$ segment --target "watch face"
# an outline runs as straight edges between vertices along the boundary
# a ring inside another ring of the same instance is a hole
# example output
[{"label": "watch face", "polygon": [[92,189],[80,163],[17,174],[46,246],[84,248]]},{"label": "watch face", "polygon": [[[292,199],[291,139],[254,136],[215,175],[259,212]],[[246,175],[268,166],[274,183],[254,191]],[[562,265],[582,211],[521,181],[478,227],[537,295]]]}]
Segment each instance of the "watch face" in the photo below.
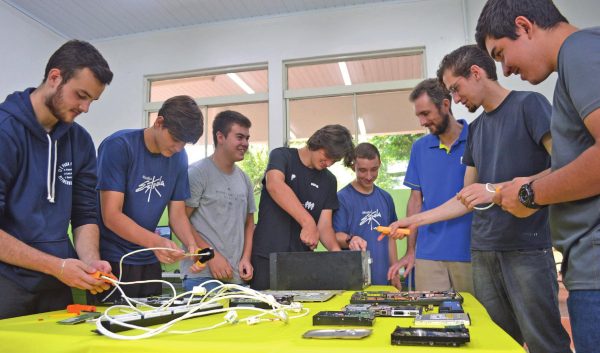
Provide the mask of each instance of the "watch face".
[{"label": "watch face", "polygon": [[525,185],[522,185],[519,191],[518,196],[519,200],[523,205],[527,206],[530,202],[530,195],[528,188],[529,185],[527,184],[523,184]]}]

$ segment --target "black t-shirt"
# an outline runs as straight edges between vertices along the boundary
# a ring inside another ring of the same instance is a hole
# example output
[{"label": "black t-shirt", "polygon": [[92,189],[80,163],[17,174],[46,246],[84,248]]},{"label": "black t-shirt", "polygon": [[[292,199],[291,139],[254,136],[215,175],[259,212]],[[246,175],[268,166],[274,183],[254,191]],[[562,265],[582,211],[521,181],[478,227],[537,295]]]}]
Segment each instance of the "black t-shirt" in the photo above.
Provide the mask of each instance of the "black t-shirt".
[{"label": "black t-shirt", "polygon": [[[469,125],[469,134],[463,160],[463,164],[477,168],[479,183],[495,183],[509,181],[516,177],[522,177],[534,175],[550,167],[550,158],[542,143],[542,137],[550,131],[551,106],[545,97],[538,93],[512,91],[494,111],[483,113]],[[548,211],[545,207],[528,218],[518,218],[504,211],[498,205],[482,211],[475,210],[472,225],[471,248],[475,250],[489,250],[502,251],[547,248],[551,246],[548,219]]]},{"label": "black t-shirt", "polygon": [[[337,196],[337,181],[334,175],[327,169],[321,170],[311,169],[302,164],[297,149],[282,147],[273,150],[270,154],[267,171],[275,169],[284,173],[286,184],[291,188],[302,204],[317,224],[322,210],[327,209],[336,210],[339,206]],[[253,255],[267,257],[273,252],[281,252],[304,251],[310,250],[300,239],[301,226],[272,199],[266,188],[266,178],[262,179],[263,186],[260,199],[258,224],[254,232],[253,249]]]}]

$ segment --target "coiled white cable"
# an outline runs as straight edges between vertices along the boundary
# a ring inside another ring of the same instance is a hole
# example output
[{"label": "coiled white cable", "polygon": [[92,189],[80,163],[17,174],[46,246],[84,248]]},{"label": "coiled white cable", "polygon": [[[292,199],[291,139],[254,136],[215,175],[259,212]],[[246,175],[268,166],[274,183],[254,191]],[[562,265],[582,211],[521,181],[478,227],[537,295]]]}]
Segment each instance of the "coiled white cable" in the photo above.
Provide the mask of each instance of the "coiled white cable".
[{"label": "coiled white cable", "polygon": [[[492,201],[491,203],[485,206],[480,207],[474,206],[473,208],[476,210],[481,211],[489,209],[495,205],[494,201],[493,203]],[[486,191],[487,191],[494,194],[495,192],[496,194],[496,189],[494,185],[490,183],[486,183],[485,185]]]}]

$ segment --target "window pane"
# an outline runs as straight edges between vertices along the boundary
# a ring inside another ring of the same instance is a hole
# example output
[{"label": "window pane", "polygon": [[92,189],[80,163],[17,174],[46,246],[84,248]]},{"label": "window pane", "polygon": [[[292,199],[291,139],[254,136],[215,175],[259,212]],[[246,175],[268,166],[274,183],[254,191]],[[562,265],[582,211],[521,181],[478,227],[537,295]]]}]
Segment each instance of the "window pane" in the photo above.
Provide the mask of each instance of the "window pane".
[{"label": "window pane", "polygon": [[[345,61],[351,84],[371,83],[380,82],[401,80],[416,79],[423,77],[423,57],[421,53],[415,54],[380,58],[349,60]],[[288,66],[288,89],[322,88],[326,87],[341,86],[345,84],[343,79],[341,66],[337,62],[292,66]]]},{"label": "window pane", "polygon": [[324,126],[330,124],[340,124],[348,128],[354,137],[356,133],[356,129],[353,117],[353,96],[339,96],[337,97],[330,97],[306,99],[294,100],[289,100],[289,130],[290,144],[298,142],[296,140],[306,141],[315,131]]},{"label": "window pane", "polygon": [[199,76],[174,79],[160,80],[150,82],[150,102],[157,102],[163,101],[173,96],[180,95],[189,95],[196,98],[227,96],[241,95],[255,93],[264,93],[268,92],[268,83],[267,70],[254,70],[234,73],[240,80],[248,86],[252,91],[245,91],[240,84],[236,83],[237,78],[233,75],[229,73]]},{"label": "window pane", "polygon": [[410,91],[397,91],[390,92],[367,94],[362,94],[357,96],[357,117],[364,122],[365,131],[359,131],[359,140],[364,138],[363,134],[367,137],[383,134],[403,134],[415,132],[424,133],[425,129],[421,127],[417,117],[415,116],[413,105],[409,100]]}]

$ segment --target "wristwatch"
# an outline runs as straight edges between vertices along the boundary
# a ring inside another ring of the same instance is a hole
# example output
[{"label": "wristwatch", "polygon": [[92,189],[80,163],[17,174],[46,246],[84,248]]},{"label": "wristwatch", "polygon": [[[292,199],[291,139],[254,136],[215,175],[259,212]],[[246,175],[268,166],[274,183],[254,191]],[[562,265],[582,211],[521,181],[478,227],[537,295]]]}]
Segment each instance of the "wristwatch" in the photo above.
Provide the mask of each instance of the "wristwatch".
[{"label": "wristwatch", "polygon": [[543,207],[543,206],[536,204],[534,200],[535,195],[532,187],[533,181],[529,182],[531,183],[524,184],[520,187],[518,195],[519,200],[525,207],[533,209],[539,209]]}]

